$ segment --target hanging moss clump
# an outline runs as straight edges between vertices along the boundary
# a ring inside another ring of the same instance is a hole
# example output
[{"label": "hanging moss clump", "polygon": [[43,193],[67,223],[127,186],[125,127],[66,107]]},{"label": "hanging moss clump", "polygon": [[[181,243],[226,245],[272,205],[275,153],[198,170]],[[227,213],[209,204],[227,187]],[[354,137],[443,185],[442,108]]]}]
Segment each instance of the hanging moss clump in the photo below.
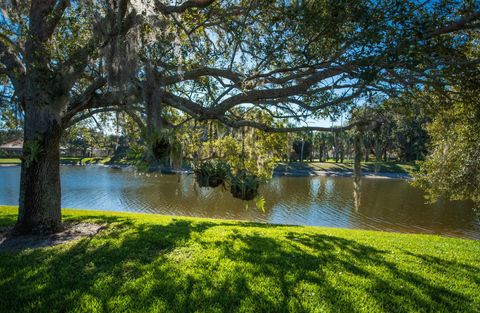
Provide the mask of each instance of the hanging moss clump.
[{"label": "hanging moss clump", "polygon": [[156,159],[158,160],[163,159],[169,156],[170,154],[171,148],[171,144],[168,138],[160,137],[152,144],[152,152]]},{"label": "hanging moss clump", "polygon": [[213,188],[217,187],[221,185],[225,182],[230,170],[229,166],[227,163],[220,161],[215,162],[211,161],[203,162],[193,170],[196,176],[196,180],[197,184],[201,187],[209,187]]},{"label": "hanging moss clump", "polygon": [[256,175],[250,174],[247,171],[243,170],[236,175],[230,177],[230,186],[231,184],[230,190],[233,197],[238,198],[244,200],[252,200],[259,195],[260,179]]}]

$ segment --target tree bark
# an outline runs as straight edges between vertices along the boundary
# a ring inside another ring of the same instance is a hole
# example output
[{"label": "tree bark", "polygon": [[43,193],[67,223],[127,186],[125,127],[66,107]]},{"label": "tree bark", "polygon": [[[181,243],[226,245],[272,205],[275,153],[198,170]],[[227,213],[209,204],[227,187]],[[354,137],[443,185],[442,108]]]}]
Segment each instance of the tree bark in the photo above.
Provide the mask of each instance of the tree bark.
[{"label": "tree bark", "polygon": [[148,149],[146,157],[147,161],[152,167],[158,165],[159,161],[163,161],[164,165],[169,164],[170,150],[170,146],[166,139],[168,138],[162,138],[161,134],[162,130],[169,127],[162,115],[164,104],[163,106],[164,91],[162,87],[165,85],[164,78],[161,74],[160,77],[156,77],[153,71],[151,64],[147,63],[146,66],[146,79],[144,87],[144,97],[146,108],[146,133],[145,133]]},{"label": "tree bark", "polygon": [[382,144],[380,139],[376,137],[375,142],[374,149],[376,161],[375,164],[375,174],[379,174],[377,173],[379,172],[382,159]]},{"label": "tree bark", "polygon": [[301,149],[301,153],[300,162],[302,162],[303,164],[304,158],[304,145],[305,141],[303,139],[302,141]]},{"label": "tree bark", "polygon": [[57,114],[53,113],[52,107],[32,104],[26,106],[25,118],[23,154],[22,160],[18,219],[14,229],[14,233],[53,233],[62,230],[61,215],[61,200],[60,169],[59,165],[60,157],[59,147],[63,129]]},{"label": "tree bark", "polygon": [[322,144],[320,144],[319,149],[319,162],[323,162],[323,161],[324,145]]},{"label": "tree bark", "polygon": [[360,207],[361,199],[361,178],[362,174],[361,169],[361,161],[362,155],[361,142],[361,134],[356,134],[354,141],[354,182],[353,186],[354,206],[355,210],[358,211]]},{"label": "tree bark", "polygon": [[340,147],[340,163],[344,163],[345,153],[344,147],[342,142],[341,144]]}]

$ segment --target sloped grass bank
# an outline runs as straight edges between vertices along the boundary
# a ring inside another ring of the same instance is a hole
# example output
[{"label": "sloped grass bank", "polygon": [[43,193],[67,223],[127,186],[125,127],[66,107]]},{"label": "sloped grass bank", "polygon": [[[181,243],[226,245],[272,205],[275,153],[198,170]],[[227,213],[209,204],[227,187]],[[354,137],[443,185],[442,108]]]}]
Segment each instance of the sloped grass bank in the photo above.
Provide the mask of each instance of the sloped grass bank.
[{"label": "sloped grass bank", "polygon": [[[304,162],[280,163],[276,168],[277,171],[293,171],[297,170],[306,171],[319,171],[342,172],[352,172],[354,169],[354,165],[352,161],[348,160],[343,163],[335,163],[332,159],[327,162]],[[418,171],[418,165],[410,163],[386,162],[382,162],[378,164],[379,173],[396,174],[411,174]],[[373,173],[375,170],[375,162],[362,162],[361,166],[363,173]]]},{"label": "sloped grass bank", "polygon": [[22,161],[18,158],[0,158],[0,165],[5,164],[10,165],[14,165],[22,163],[20,162]]},{"label": "sloped grass bank", "polygon": [[[61,157],[60,160],[60,164],[67,165],[73,165],[80,164],[80,163],[84,165],[89,164],[103,164],[109,161],[111,159],[108,157],[84,157],[86,158],[80,157]],[[0,158],[0,164],[7,164],[12,165],[21,164],[21,160],[18,158]]]},{"label": "sloped grass bank", "polygon": [[[478,312],[480,308],[480,242],[476,241],[425,235],[408,235],[391,233],[308,227],[292,227],[220,220],[201,219],[141,214],[127,214],[90,211],[64,210],[65,219],[107,224],[107,228],[94,237],[47,248],[18,251],[0,251],[0,307],[2,312],[240,312]],[[12,226],[16,217],[16,209],[12,207],[0,207],[0,226]]]}]

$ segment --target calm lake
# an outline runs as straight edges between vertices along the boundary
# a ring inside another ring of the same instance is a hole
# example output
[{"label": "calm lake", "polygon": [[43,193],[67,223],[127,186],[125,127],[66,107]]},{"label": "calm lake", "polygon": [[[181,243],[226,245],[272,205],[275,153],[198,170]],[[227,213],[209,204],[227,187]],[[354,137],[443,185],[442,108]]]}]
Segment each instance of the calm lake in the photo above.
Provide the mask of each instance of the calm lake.
[{"label": "calm lake", "polygon": [[[237,219],[261,222],[380,230],[415,233],[430,233],[469,238],[480,239],[480,219],[470,203],[456,203],[441,201],[433,205],[425,204],[422,192],[412,187],[405,180],[367,178],[362,181],[360,205],[355,209],[353,197],[353,179],[346,177],[275,177],[260,190],[266,201],[264,211],[257,209],[254,202],[246,202],[233,198],[227,190],[199,188],[194,183],[194,175],[140,175],[131,170],[90,166],[86,167],[62,166],[62,206],[73,208],[153,213],[227,219]],[[18,201],[20,166],[13,167],[0,167],[0,204],[9,205],[17,205]]]}]

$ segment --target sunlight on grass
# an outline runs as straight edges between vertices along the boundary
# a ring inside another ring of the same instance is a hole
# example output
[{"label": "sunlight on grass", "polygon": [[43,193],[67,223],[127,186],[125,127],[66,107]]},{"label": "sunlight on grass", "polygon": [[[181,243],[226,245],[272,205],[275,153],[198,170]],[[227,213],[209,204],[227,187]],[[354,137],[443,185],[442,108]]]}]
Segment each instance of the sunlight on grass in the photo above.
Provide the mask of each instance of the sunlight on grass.
[{"label": "sunlight on grass", "polygon": [[[85,165],[86,164],[103,164],[109,161],[111,159],[108,157],[90,157],[86,158],[78,157],[61,157],[60,159],[60,163],[63,164],[80,164],[80,162]],[[21,162],[22,161],[18,158],[0,158],[0,164],[20,164]]]},{"label": "sunlight on grass", "polygon": [[[88,312],[123,311],[156,312],[162,311],[183,312],[282,312],[291,311],[306,312],[339,311],[348,312],[419,311],[442,312],[478,312],[480,308],[478,285],[480,281],[480,243],[476,241],[425,235],[415,235],[310,227],[296,227],[205,219],[93,211],[64,210],[64,219],[106,223],[109,227],[95,237],[49,248],[13,252],[0,251],[0,300],[3,312],[53,312],[76,311]],[[0,225],[12,225],[16,217],[16,207],[0,207]]]},{"label": "sunlight on grass", "polygon": [[[353,171],[353,162],[349,160],[343,163],[331,161],[325,162],[296,162],[287,164],[285,163],[280,163],[278,167],[279,170],[284,170],[287,168],[291,170],[305,170],[328,171],[334,171],[339,172],[346,171],[350,172]],[[418,165],[410,163],[382,162],[380,162],[379,167],[379,173],[399,173],[406,174],[414,172],[418,170]],[[375,172],[375,162],[362,162],[362,171],[367,172]]]},{"label": "sunlight on grass", "polygon": [[16,158],[0,158],[0,164],[19,164],[21,163],[20,159]]}]

